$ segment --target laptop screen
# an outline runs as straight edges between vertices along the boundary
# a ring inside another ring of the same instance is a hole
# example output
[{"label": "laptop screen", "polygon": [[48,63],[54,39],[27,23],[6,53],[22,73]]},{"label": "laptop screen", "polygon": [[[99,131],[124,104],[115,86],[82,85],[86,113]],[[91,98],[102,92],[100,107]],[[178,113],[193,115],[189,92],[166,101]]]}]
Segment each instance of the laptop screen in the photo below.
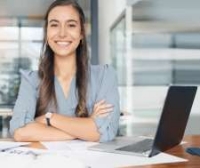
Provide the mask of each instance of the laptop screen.
[{"label": "laptop screen", "polygon": [[196,86],[170,86],[166,97],[165,102],[158,127],[154,141],[153,149],[151,155],[155,155],[155,154],[160,152],[161,151],[165,151],[171,148],[180,143],[183,137],[187,123],[192,106],[195,96],[197,88]]}]

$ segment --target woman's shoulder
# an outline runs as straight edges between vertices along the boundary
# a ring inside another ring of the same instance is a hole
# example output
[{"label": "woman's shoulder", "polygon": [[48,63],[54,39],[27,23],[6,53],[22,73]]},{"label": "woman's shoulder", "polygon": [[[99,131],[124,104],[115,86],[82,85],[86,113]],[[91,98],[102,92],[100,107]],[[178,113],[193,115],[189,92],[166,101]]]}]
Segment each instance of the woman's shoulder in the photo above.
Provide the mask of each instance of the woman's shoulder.
[{"label": "woman's shoulder", "polygon": [[27,82],[32,86],[35,88],[38,88],[39,84],[39,80],[38,71],[28,70],[20,69],[20,73],[22,78],[23,79]]},{"label": "woman's shoulder", "polygon": [[115,74],[115,69],[110,65],[106,64],[104,65],[90,65],[90,70],[91,76],[96,76],[94,77],[100,76],[109,75],[107,76],[114,74]]},{"label": "woman's shoulder", "polygon": [[101,83],[105,81],[107,82],[111,82],[115,81],[117,77],[116,78],[116,73],[114,68],[110,65],[106,64],[104,65],[91,65],[90,68],[90,77],[92,82],[93,80],[93,83],[97,83],[95,84]]}]

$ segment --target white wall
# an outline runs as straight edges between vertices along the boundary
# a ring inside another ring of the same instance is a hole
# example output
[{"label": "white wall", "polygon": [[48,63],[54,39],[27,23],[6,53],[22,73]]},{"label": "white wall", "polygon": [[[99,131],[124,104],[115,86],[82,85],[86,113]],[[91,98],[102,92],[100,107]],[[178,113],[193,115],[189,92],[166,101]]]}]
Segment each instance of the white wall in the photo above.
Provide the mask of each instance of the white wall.
[{"label": "white wall", "polygon": [[110,36],[109,32],[110,28],[115,21],[126,7],[126,0],[100,0],[98,1],[99,9],[99,31],[99,62],[100,64],[111,63],[110,48]]}]

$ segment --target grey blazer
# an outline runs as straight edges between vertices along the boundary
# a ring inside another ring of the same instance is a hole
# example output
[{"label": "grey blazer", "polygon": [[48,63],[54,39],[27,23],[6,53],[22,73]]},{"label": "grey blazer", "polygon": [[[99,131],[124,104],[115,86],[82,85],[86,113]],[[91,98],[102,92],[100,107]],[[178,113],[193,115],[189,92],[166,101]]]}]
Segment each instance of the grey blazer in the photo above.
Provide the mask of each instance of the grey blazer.
[{"label": "grey blazer", "polygon": [[[116,136],[119,124],[120,109],[119,104],[119,97],[116,73],[112,67],[107,65],[89,65],[89,74],[88,93],[87,106],[89,114],[91,114],[95,103],[103,99],[114,106],[114,110],[107,117],[99,118],[95,118],[95,123],[101,136],[100,137],[100,142],[110,141]],[[39,88],[38,90],[39,83],[39,79],[37,71],[26,71],[22,70],[21,73],[21,82],[17,100],[16,101],[13,111],[13,115],[10,124],[10,130],[11,136],[17,128],[22,127],[27,124],[34,121],[35,114],[36,110],[36,105],[39,93]],[[63,91],[59,82],[56,76],[54,79],[55,89],[58,107],[56,112],[63,115],[75,117],[75,109],[78,102],[75,83],[76,83],[76,77],[74,77],[71,83],[70,89],[67,99],[64,95]],[[47,111],[51,110],[51,106]]]}]

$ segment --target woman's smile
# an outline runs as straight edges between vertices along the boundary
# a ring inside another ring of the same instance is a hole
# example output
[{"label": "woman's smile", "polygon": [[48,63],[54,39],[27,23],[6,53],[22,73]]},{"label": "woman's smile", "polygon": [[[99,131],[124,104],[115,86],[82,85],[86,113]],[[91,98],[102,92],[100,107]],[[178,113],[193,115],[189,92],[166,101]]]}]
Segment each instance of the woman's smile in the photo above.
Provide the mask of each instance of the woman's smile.
[{"label": "woman's smile", "polygon": [[71,46],[69,45],[73,42],[69,41],[55,41],[55,42],[59,47],[63,48],[67,48],[69,46]]}]

